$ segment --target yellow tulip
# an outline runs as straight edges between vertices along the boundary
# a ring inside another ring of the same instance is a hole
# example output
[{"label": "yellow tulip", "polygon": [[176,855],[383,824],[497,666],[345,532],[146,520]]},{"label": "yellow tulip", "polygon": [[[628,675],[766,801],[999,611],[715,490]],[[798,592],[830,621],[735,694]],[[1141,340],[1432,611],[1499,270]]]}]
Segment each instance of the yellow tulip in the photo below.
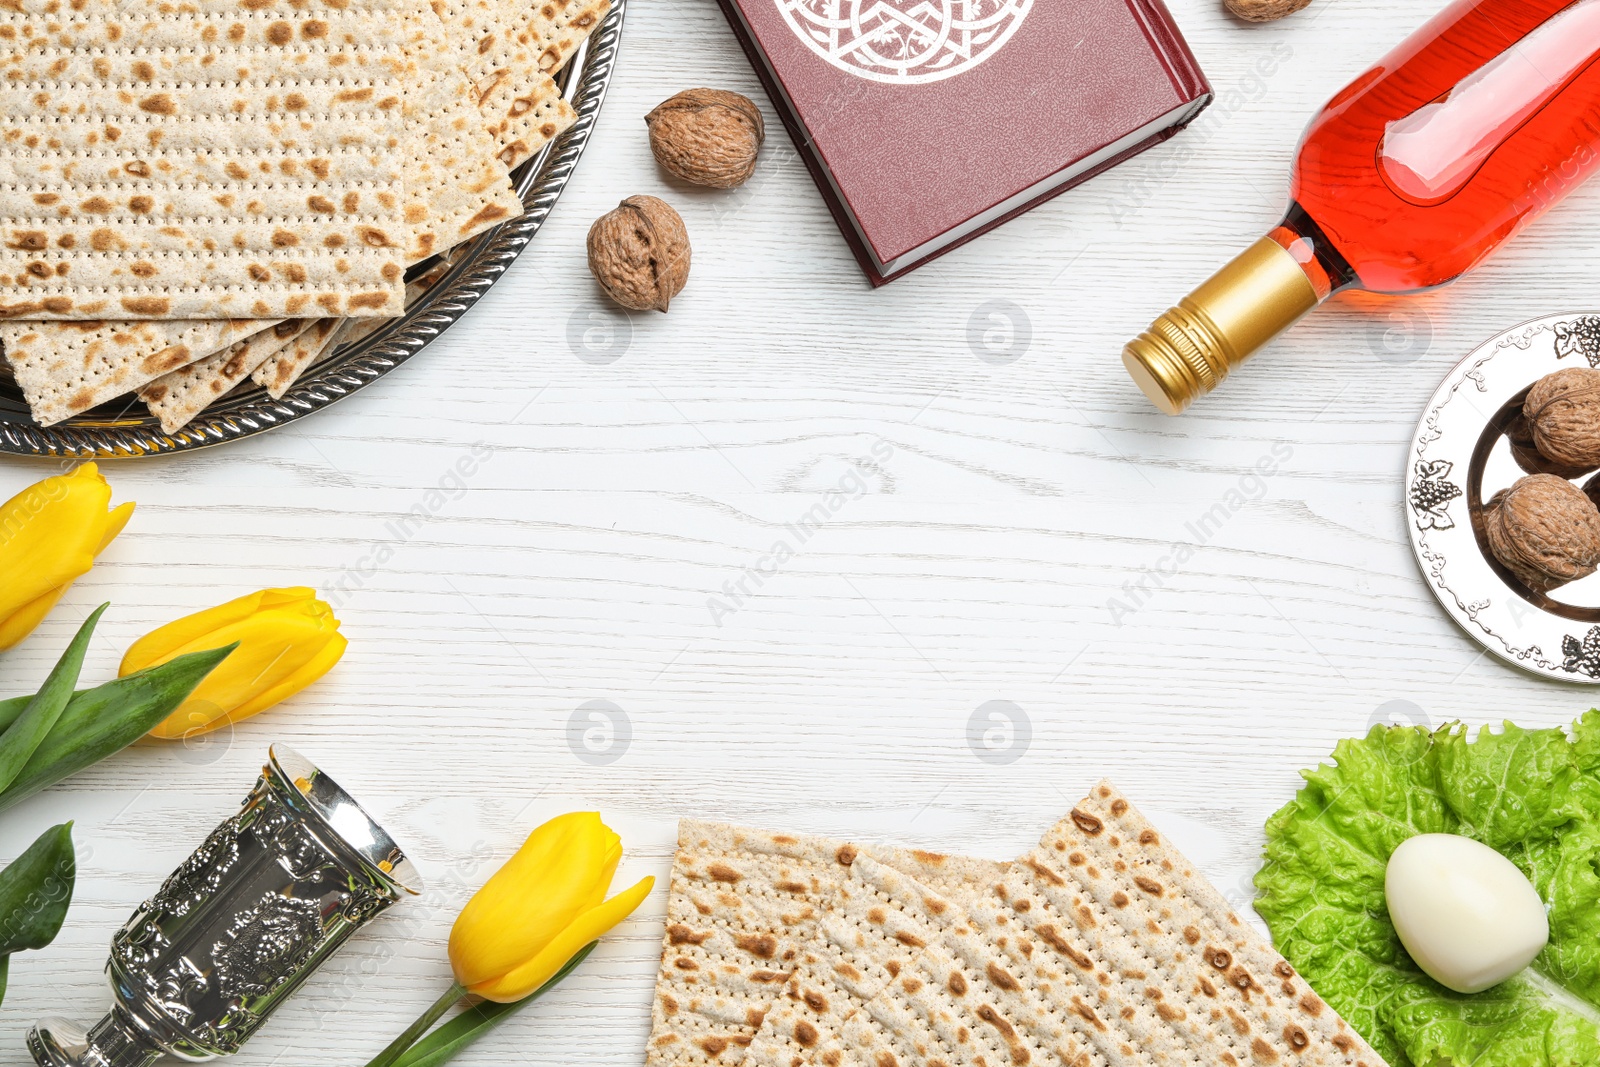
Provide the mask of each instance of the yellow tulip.
[{"label": "yellow tulip", "polygon": [[130,502],[109,510],[111,489],[93,462],[83,464],[68,474],[48,478],[34,484],[0,506],[0,651],[12,647],[32,632],[76,579],[90,570],[98,554],[123,530],[135,506]]},{"label": "yellow tulip", "polygon": [[468,993],[503,1004],[523,999],[542,987],[573,955],[630,915],[649,893],[655,882],[650,876],[608,900],[604,899],[622,854],[620,839],[593,811],[558,816],[533,831],[519,851],[471,898],[451,929],[448,952],[457,983]]},{"label": "yellow tulip", "polygon": [[239,642],[239,647],[220,664],[168,718],[151,731],[151,736],[177,740],[246,719],[288,698],[324,675],[343,656],[347,643],[329,606],[306,587],[262,590],[166,624],[133,643],[120,664],[121,677],[189,653]]},{"label": "yellow tulip", "polygon": [[[452,927],[447,950],[456,980],[447,991],[365,1067],[402,1067],[411,1062],[439,1064],[481,1036],[498,1017],[534,1001],[546,987],[553,987],[586,956],[596,940],[632,913],[654,887],[651,876],[609,899],[605,897],[622,854],[620,839],[593,811],[562,815],[535,829],[515,855],[470,899]],[[466,996],[474,996],[506,1006],[492,1009],[482,1005],[429,1035],[434,1023]]]}]

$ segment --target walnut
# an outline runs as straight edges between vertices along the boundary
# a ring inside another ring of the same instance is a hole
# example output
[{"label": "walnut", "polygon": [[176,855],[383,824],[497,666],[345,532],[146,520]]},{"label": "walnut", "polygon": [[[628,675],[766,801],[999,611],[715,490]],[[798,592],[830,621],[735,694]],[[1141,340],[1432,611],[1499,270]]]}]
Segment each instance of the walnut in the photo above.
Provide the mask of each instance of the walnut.
[{"label": "walnut", "polygon": [[1309,5],[1310,0],[1224,0],[1225,5],[1229,11],[1239,18],[1254,22],[1267,22],[1277,20],[1299,11]]},{"label": "walnut", "polygon": [[1574,367],[1555,372],[1542,378],[1529,389],[1523,408],[1535,446],[1542,455],[1556,464],[1584,471],[1600,467],[1600,370]]},{"label": "walnut", "polygon": [[653,196],[639,195],[624,199],[618,207],[595,221],[588,234],[587,249],[589,267],[597,281],[611,299],[628,309],[667,311],[671,299],[684,289],[690,269],[691,249],[683,220],[671,206]]},{"label": "walnut", "polygon": [[677,178],[692,184],[726,189],[742,185],[752,175],[765,134],[762,114],[753,102],[739,93],[703,88],[684,90],[661,104],[646,117],[652,151],[661,166]]},{"label": "walnut", "polygon": [[1594,464],[1578,467],[1568,466],[1550,459],[1539,452],[1535,444],[1531,426],[1526,416],[1519,412],[1511,422],[1506,425],[1503,432],[1508,441],[1512,458],[1523,471],[1530,474],[1539,473],[1552,474],[1565,479],[1579,478],[1595,470],[1600,464]]},{"label": "walnut", "polygon": [[1596,475],[1588,480],[1582,487],[1584,493],[1592,501],[1596,503],[1597,509],[1600,509],[1600,475]]},{"label": "walnut", "polygon": [[1530,589],[1544,592],[1594,573],[1600,566],[1600,511],[1584,492],[1564,479],[1548,474],[1535,474],[1521,478],[1510,488],[1494,495],[1483,514],[1484,531],[1494,556]]}]

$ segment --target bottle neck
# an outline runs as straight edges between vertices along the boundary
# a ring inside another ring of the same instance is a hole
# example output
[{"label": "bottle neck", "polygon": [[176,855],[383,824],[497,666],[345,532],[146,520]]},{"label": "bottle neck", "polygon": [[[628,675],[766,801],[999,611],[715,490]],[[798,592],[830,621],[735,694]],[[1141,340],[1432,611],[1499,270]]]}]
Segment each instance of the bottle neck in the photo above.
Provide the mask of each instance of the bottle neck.
[{"label": "bottle neck", "polygon": [[1150,328],[1125,347],[1123,357],[1126,368],[1148,398],[1167,414],[1179,414],[1194,399],[1214,389],[1236,366],[1304,316],[1336,289],[1339,275],[1328,273],[1316,253],[1316,245],[1286,223],[1263,237],[1154,322]]},{"label": "bottle neck", "polygon": [[1328,238],[1318,223],[1296,202],[1292,201],[1283,221],[1267,235],[1287,251],[1301,267],[1320,301],[1346,288],[1359,287],[1360,283],[1353,268]]}]

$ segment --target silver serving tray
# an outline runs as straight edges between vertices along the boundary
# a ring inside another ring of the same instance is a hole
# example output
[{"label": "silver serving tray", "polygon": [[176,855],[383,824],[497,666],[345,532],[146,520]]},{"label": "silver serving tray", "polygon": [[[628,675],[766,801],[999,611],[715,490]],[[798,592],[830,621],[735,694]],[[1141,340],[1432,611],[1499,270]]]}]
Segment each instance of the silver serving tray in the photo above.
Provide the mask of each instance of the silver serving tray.
[{"label": "silver serving tray", "polygon": [[[1492,556],[1483,527],[1484,508],[1495,492],[1510,486],[1527,473],[1513,455],[1504,431],[1520,411],[1528,388],[1545,375],[1569,367],[1600,367],[1600,314],[1590,311],[1551,316],[1523,323],[1483,343],[1447,375],[1422,414],[1407,457],[1405,508],[1409,537],[1425,581],[1449,616],[1484,649],[1510,664],[1543,677],[1600,686],[1600,573],[1545,592],[1530,589]],[[1572,479],[1580,487],[1594,475]]]},{"label": "silver serving tray", "polygon": [[573,126],[511,175],[525,206],[525,214],[451,250],[446,263],[436,259],[415,266],[407,277],[433,274],[432,287],[409,302],[405,314],[366,337],[343,346],[308,370],[279,401],[247,380],[174,434],[165,434],[143,404],[130,395],[45,429],[35,424],[21,394],[0,361],[0,454],[43,456],[128,457],[185,451],[252,436],[304,417],[349,396],[409,360],[452,325],[499,280],[544,223],[567,184],[593,130],[614,69],[624,17],[625,0],[613,0],[609,15],[575,54],[558,80],[578,116]]}]

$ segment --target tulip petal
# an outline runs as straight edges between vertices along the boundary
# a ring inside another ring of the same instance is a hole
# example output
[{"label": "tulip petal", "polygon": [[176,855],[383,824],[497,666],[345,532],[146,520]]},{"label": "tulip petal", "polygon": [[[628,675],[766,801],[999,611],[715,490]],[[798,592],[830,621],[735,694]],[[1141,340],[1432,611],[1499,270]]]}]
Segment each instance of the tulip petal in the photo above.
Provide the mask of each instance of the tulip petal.
[{"label": "tulip petal", "polygon": [[107,517],[105,530],[102,535],[96,553],[97,557],[124,530],[135,509],[135,503],[129,500],[111,511]]},{"label": "tulip petal", "polygon": [[457,980],[465,987],[501,975],[535,957],[557,935],[604,896],[615,868],[614,854],[620,854],[620,841],[594,811],[557,816],[533,831],[515,855],[470,899],[452,927],[448,951]]},{"label": "tulip petal", "polygon": [[599,871],[594,881],[591,893],[582,906],[582,910],[586,911],[601,904],[605,899],[623,854],[620,838],[613,834],[612,846],[603,860]]},{"label": "tulip petal", "polygon": [[322,677],[339,662],[347,648],[349,642],[341,633],[333,632],[317,652],[291,673],[260,693],[254,698],[228,714],[228,722],[237,722],[259,713],[289,698]]},{"label": "tulip petal", "polygon": [[227,714],[225,710],[210,702],[187,699],[165,719],[149,731],[148,736],[161,740],[180,741],[209,732],[222,726]]},{"label": "tulip petal", "polygon": [[176,714],[181,721],[196,723],[190,712],[197,708],[211,712],[205,721],[218,718],[242,706],[264,691],[274,688],[314,658],[335,635],[309,627],[301,631],[283,630],[264,619],[260,623],[226,627],[179,654],[239,642],[240,648],[198,687]]},{"label": "tulip petal", "polygon": [[[195,642],[204,641],[223,627],[242,622],[263,609],[316,600],[314,590],[303,586],[281,589],[264,589],[167,623],[135,642],[128,650],[119,668],[119,676],[124,676],[168,660],[187,651],[196,651]],[[227,642],[219,641],[200,647],[214,647]]]},{"label": "tulip petal", "polygon": [[39,624],[60,599],[68,587],[63,586],[17,609],[9,617],[0,622],[0,651],[10,648],[29,635]]},{"label": "tulip petal", "polygon": [[250,717],[293,695],[325,674],[341,658],[347,646],[331,608],[305,586],[261,590],[168,623],[135,642],[124,656],[119,672],[122,676],[195,652],[237,642],[239,648],[150,734],[163,739],[180,739]]},{"label": "tulip petal", "polygon": [[212,731],[249,718],[291,697],[327,673],[342,657],[349,643],[341,634],[335,633],[315,655],[289,676],[231,711],[224,711],[201,722],[190,722],[186,727],[181,720],[185,705],[151,732],[150,736],[166,739],[181,739]]},{"label": "tulip petal", "polygon": [[654,876],[647,876],[633,886],[581,915],[558,935],[533,959],[499,978],[467,987],[468,992],[501,1003],[518,1001],[538,990],[575,954],[590,942],[597,939],[630,915],[648,895],[654,885]]},{"label": "tulip petal", "polygon": [[111,490],[93,463],[85,463],[70,473],[36,482],[0,506],[0,648],[11,647],[35,627],[71,583],[91,568],[96,555],[124,527],[133,506],[126,503],[108,515]]}]

